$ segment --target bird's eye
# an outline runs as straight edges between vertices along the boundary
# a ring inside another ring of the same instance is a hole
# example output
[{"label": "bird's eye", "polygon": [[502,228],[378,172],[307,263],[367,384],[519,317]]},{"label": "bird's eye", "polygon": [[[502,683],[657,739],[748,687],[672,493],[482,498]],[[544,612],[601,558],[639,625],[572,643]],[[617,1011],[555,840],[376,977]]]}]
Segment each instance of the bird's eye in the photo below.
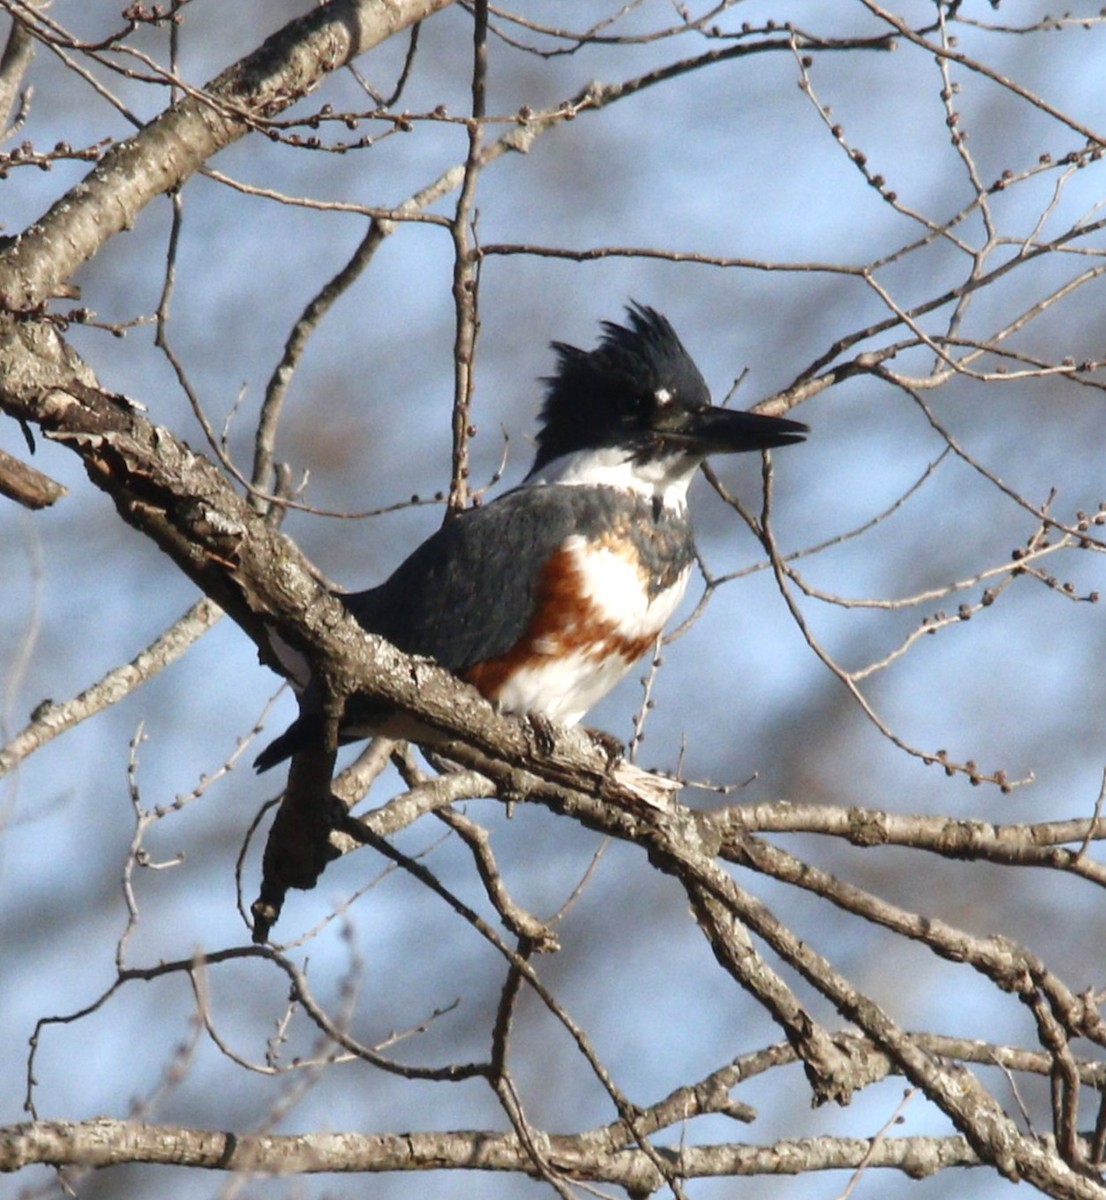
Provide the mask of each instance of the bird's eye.
[{"label": "bird's eye", "polygon": [[655,390],[654,397],[656,403],[659,408],[665,407],[671,403],[674,397],[672,392],[667,388],[661,388]]}]

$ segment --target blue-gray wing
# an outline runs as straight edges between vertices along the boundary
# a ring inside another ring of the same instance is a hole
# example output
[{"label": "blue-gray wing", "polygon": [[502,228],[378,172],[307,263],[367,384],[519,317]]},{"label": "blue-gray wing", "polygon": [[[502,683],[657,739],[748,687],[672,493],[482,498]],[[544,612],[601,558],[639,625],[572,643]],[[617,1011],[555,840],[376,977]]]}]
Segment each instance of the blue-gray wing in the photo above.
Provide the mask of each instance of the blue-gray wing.
[{"label": "blue-gray wing", "polygon": [[[650,502],[608,488],[549,484],[509,492],[486,507],[470,509],[447,522],[405,560],[387,581],[372,589],[339,597],[361,626],[411,654],[429,657],[458,674],[478,664],[509,656],[530,630],[543,595],[543,571],[568,539],[576,534],[586,538],[618,533],[632,540],[645,570],[658,588],[669,586],[692,559],[691,535],[684,521],[670,513],[655,512]],[[321,722],[307,695],[300,719],[257,758],[257,768],[265,771],[320,734]],[[370,705],[368,711],[353,698],[346,712],[354,729],[374,725],[379,705]]]},{"label": "blue-gray wing", "polygon": [[461,671],[473,664],[508,653],[523,637],[534,616],[542,570],[568,537],[599,526],[611,501],[597,489],[552,485],[509,492],[488,506],[468,510],[443,525],[404,562],[387,581],[373,589],[340,597],[364,629],[381,635],[407,653],[431,657],[450,670]]}]

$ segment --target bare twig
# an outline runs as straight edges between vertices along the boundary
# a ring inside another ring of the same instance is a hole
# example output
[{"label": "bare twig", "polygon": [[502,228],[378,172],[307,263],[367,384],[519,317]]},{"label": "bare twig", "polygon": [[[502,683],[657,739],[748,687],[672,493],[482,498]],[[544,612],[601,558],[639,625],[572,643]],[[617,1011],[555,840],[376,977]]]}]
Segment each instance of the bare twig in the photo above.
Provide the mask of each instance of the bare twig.
[{"label": "bare twig", "polygon": [[222,609],[206,597],[191,608],[168,629],[130,662],[111,671],[95,684],[67,702],[44,701],[34,712],[31,722],[0,750],[0,776],[6,774],[30,754],[63,732],[121,699],[177,659],[222,617]]}]

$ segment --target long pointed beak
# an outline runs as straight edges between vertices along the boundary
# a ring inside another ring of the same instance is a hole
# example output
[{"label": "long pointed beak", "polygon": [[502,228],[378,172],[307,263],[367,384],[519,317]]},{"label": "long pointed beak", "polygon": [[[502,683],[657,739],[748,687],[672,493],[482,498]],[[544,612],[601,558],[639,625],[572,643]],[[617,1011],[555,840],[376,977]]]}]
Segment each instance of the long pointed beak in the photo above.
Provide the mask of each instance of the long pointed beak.
[{"label": "long pointed beak", "polygon": [[683,444],[691,451],[705,454],[730,453],[770,449],[802,441],[810,430],[805,424],[785,418],[767,416],[751,412],[712,407],[689,412],[680,428],[664,432],[662,436],[669,440]]}]

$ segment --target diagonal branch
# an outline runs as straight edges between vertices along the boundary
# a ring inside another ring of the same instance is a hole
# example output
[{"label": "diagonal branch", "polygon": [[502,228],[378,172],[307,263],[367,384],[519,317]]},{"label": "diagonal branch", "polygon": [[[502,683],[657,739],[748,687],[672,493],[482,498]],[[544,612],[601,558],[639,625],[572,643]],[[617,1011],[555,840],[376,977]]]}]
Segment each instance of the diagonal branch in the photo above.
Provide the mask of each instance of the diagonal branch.
[{"label": "diagonal branch", "polygon": [[315,88],[327,75],[388,38],[449,4],[451,0],[331,0],[285,26],[249,55],[225,70],[198,94],[185,96],[130,138],[113,147],[83,181],[56,202],[43,217],[0,256],[0,307],[19,312],[38,307],[113,235],[132,226],[140,211],[155,197],[181,185],[212,156],[247,133],[258,119],[280,113]]},{"label": "diagonal branch", "polygon": [[442,747],[449,757],[489,775],[505,791],[519,794],[540,783],[580,788],[636,813],[664,804],[676,786],[622,762],[611,768],[607,756],[582,730],[561,730],[551,753],[536,747],[533,732],[525,722],[503,716],[454,676],[426,660],[413,659],[364,632],[320,583],[306,557],[247,504],[213,463],[166,430],[151,423],[122,398],[90,386],[88,370],[49,324],[16,321],[0,326],[0,411],[41,427],[45,436],[78,453],[92,482],[111,496],[123,520],[153,540],[203,591],[224,609],[258,646],[262,660],[278,669],[269,641],[274,634],[303,653],[329,677],[342,680],[345,692],[356,691],[409,712],[456,741]]},{"label": "diagonal branch", "polygon": [[67,701],[56,703],[47,700],[36,708],[30,722],[5,745],[0,747],[0,776],[5,775],[31,754],[60,734],[127,695],[177,659],[221,618],[222,612],[211,600],[203,598],[194,605],[132,660],[110,671],[95,683]]},{"label": "diagonal branch", "polygon": [[29,465],[0,450],[0,494],[5,496],[30,509],[39,509],[50,506],[66,495],[68,488]]}]

